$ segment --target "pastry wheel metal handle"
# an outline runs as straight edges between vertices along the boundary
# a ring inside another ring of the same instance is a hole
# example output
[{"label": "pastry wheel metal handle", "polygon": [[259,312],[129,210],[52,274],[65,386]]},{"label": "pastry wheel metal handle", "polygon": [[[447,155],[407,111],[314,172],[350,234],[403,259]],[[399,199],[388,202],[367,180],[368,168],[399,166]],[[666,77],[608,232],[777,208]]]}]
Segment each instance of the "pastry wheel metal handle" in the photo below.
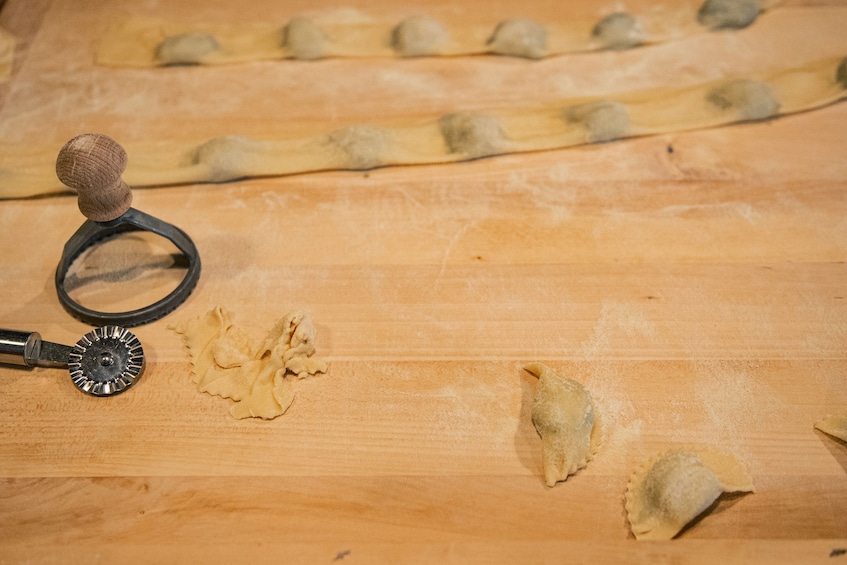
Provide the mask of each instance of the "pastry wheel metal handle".
[{"label": "pastry wheel metal handle", "polygon": [[39,332],[28,332],[5,329],[0,329],[0,363],[28,367],[67,367],[70,353],[73,348],[69,346],[43,341]]},{"label": "pastry wheel metal handle", "polygon": [[137,337],[127,329],[117,326],[106,326],[96,329],[83,336],[73,347],[43,340],[38,332],[30,332],[5,329],[0,329],[0,364],[4,364],[30,368],[34,367],[67,368],[73,383],[80,391],[96,396],[110,396],[125,391],[137,381],[143,372],[145,364],[143,348]]}]

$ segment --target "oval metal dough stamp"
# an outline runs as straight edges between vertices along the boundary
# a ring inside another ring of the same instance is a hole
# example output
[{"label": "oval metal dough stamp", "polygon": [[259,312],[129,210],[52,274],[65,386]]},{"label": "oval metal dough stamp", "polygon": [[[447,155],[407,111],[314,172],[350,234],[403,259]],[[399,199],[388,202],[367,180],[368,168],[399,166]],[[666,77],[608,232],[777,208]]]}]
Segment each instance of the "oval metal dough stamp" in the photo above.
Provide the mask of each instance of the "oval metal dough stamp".
[{"label": "oval metal dough stamp", "polygon": [[94,396],[103,397],[119,394],[134,385],[140,379],[145,367],[145,359],[142,345],[137,337],[127,329],[117,326],[104,326],[85,334],[73,347],[41,340],[40,333],[0,329],[0,363],[29,367],[60,367],[68,369],[72,382],[80,391]]},{"label": "oval metal dough stamp", "polygon": [[[79,210],[88,218],[66,243],[55,276],[55,284],[59,301],[68,312],[81,321],[98,326],[110,324],[132,327],[149,323],[168,314],[185,301],[194,289],[200,276],[201,264],[197,248],[189,236],[177,227],[131,207],[133,191],[120,177],[127,165],[127,153],[116,141],[102,134],[82,134],[67,142],[59,153],[56,162],[56,174],[63,183],[77,192]],[[65,286],[65,280],[73,261],[89,248],[114,235],[134,231],[147,231],[169,240],[186,258],[188,269],[184,278],[167,296],[147,306],[126,312],[101,312],[81,305],[71,297]]]}]

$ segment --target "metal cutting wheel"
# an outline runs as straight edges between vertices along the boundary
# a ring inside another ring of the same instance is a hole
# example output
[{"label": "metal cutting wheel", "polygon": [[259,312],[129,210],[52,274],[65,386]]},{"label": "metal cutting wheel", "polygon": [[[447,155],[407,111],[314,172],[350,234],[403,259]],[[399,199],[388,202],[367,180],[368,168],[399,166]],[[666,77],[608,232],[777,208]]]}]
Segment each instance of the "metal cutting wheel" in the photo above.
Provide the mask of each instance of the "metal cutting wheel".
[{"label": "metal cutting wheel", "polygon": [[39,332],[23,332],[12,330],[0,329],[0,363],[31,367],[66,367],[75,386],[84,393],[100,397],[111,396],[127,390],[141,377],[145,366],[143,347],[137,337],[127,329],[117,326],[104,326],[87,333],[73,347],[41,340]]}]

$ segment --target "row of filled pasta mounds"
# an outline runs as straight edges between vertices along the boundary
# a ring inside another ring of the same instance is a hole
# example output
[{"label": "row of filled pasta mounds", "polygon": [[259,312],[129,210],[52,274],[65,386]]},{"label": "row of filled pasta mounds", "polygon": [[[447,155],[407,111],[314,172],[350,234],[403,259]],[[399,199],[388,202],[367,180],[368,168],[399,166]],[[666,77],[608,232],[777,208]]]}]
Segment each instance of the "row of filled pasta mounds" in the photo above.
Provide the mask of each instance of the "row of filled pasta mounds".
[{"label": "row of filled pasta mounds", "polygon": [[709,31],[742,29],[754,23],[764,11],[774,8],[780,0],[706,0],[698,6],[685,4],[639,15],[621,11],[599,16],[576,15],[566,21],[539,22],[526,18],[505,19],[493,24],[450,26],[427,15],[410,15],[396,24],[364,22],[345,23],[323,22],[318,17],[296,16],[280,27],[265,26],[220,27],[183,24],[139,18],[123,22],[111,30],[101,42],[97,57],[98,63],[115,66],[211,65],[274,59],[316,60],[331,57],[433,57],[490,54],[536,59],[567,53],[609,49],[619,50],[674,40]]}]

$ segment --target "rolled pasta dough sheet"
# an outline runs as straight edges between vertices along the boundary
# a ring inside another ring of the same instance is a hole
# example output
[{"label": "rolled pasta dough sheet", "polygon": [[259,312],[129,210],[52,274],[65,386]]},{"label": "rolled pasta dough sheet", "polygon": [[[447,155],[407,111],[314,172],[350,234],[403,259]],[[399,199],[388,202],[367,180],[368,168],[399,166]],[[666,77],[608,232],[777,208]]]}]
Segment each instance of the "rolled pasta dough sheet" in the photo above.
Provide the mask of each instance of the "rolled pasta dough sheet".
[{"label": "rolled pasta dough sheet", "polygon": [[[250,61],[284,59],[318,59],[328,57],[381,57],[456,56],[494,54],[537,59],[555,55],[604,49],[621,49],[676,40],[705,32],[749,26],[762,13],[777,7],[782,0],[685,0],[681,2],[658,4],[644,13],[569,13],[563,21],[535,21],[519,18],[469,25],[451,25],[424,15],[414,14],[394,22],[367,21],[340,22],[327,15],[299,16],[280,24],[224,25],[201,24],[137,17],[118,22],[101,38],[95,59],[100,65],[132,67],[153,67],[171,64],[235,64]],[[194,35],[199,48],[195,56],[169,57],[162,43]],[[746,25],[722,25],[720,15],[739,10],[738,5],[751,16],[744,20]],[[703,17],[710,4],[721,4],[711,12],[719,16]],[[217,48],[208,49],[213,41]]]},{"label": "rolled pasta dough sheet", "polygon": [[2,28],[0,28],[0,82],[5,82],[10,78],[12,69],[16,42],[14,36],[10,33]]},{"label": "rolled pasta dough sheet", "polygon": [[[753,120],[761,120],[822,107],[842,99],[847,91],[847,58],[830,58],[795,68],[775,70],[744,77],[728,78],[682,88],[665,88],[564,100],[535,107],[495,109],[490,111],[456,112],[387,127],[376,124],[354,125],[314,136],[295,138],[256,139],[230,134],[199,141],[162,140],[125,145],[130,160],[123,178],[132,187],[221,182],[253,177],[269,177],[329,170],[365,170],[382,166],[448,163],[504,154],[555,149],[634,137],[718,127]],[[56,148],[14,146],[0,147],[0,198],[16,198],[66,192],[53,173]]]}]

